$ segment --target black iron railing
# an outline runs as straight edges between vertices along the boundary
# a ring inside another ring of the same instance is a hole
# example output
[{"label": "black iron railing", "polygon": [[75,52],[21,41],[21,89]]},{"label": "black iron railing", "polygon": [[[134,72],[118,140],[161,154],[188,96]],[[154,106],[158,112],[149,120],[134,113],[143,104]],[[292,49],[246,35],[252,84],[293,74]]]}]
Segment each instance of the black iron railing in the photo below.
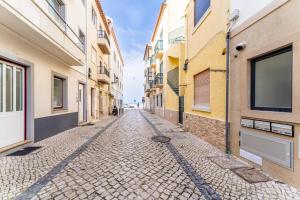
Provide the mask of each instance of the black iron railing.
[{"label": "black iron railing", "polygon": [[64,16],[61,15],[53,6],[49,1],[50,0],[45,0],[46,3],[48,8],[48,11],[59,24],[60,24],[64,31],[75,44],[83,51],[85,50],[85,39],[81,38],[78,33],[77,35],[73,30],[66,22]]},{"label": "black iron railing", "polygon": [[98,30],[97,35],[98,38],[104,38],[108,43],[110,47],[110,41],[106,32],[107,31],[102,30]]},{"label": "black iron railing", "polygon": [[150,65],[156,64],[156,60],[154,56],[150,56],[152,57],[149,57],[150,63]]},{"label": "black iron railing", "polygon": [[109,77],[110,77],[110,72],[107,68],[106,66],[99,66],[98,69],[98,74],[103,74]]},{"label": "black iron railing", "polygon": [[156,73],[155,80],[155,85],[159,85],[163,84],[163,73],[158,73],[157,75]]}]

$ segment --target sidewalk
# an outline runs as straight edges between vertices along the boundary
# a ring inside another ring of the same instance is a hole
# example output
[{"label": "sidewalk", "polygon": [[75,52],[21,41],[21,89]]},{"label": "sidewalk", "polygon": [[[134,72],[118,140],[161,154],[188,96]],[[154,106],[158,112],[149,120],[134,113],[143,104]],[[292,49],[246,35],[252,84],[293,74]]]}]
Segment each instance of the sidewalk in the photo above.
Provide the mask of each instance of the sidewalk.
[{"label": "sidewalk", "polygon": [[6,156],[0,157],[0,199],[10,199],[25,190],[34,183],[41,177],[48,173],[51,169],[68,156],[90,138],[96,134],[100,130],[116,118],[108,116],[109,117],[104,117],[93,126],[80,126],[70,130],[63,132],[52,137],[36,143],[30,146],[38,147],[41,146],[41,148],[33,152],[29,155],[23,156]]}]

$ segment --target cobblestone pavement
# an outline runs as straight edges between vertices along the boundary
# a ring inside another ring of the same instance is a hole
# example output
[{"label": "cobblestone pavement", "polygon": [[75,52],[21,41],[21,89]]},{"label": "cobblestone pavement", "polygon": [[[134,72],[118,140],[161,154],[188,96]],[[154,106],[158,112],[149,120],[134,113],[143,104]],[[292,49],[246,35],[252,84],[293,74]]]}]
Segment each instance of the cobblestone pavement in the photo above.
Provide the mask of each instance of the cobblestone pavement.
[{"label": "cobblestone pavement", "polygon": [[[35,146],[43,146],[38,151],[22,157],[0,157],[0,199],[7,199],[48,199],[273,199],[300,199],[300,192],[295,189],[284,184],[279,184],[274,180],[263,183],[250,184],[236,175],[229,169],[225,169],[214,163],[210,157],[224,156],[224,154],[211,145],[188,133],[184,133],[180,128],[154,115],[141,111],[131,110],[119,119],[109,118],[89,127],[82,127],[71,130],[35,144]],[[171,137],[171,143],[158,143],[150,138],[158,135]]]}]

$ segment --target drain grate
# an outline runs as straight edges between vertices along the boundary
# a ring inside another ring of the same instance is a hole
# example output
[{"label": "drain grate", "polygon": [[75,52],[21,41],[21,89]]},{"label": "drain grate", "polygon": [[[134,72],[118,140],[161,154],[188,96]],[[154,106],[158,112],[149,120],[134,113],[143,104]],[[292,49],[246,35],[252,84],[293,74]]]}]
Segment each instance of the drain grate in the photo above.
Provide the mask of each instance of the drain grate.
[{"label": "drain grate", "polygon": [[26,147],[10,154],[6,156],[24,156],[29,154],[36,150],[41,148],[41,146],[35,146],[31,147]]},{"label": "drain grate", "polygon": [[231,169],[233,172],[242,178],[249,183],[258,183],[271,181],[271,179],[269,178],[260,171],[254,168],[244,167],[241,168]]},{"label": "drain grate", "polygon": [[164,136],[155,136],[151,138],[153,140],[151,141],[162,143],[168,143],[171,139],[171,138]]}]

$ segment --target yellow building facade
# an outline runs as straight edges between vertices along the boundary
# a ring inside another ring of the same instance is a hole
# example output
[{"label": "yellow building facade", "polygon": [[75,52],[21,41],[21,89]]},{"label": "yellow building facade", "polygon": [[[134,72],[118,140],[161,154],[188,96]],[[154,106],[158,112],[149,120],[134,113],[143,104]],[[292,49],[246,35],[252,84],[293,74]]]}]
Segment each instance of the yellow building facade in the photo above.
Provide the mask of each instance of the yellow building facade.
[{"label": "yellow building facade", "polygon": [[186,11],[186,62],[185,69],[181,70],[180,83],[180,92],[184,97],[184,128],[221,149],[224,149],[225,143],[224,141],[225,115],[226,71],[226,39],[228,12],[230,4],[229,0],[222,1],[214,0],[197,1],[191,0],[188,5]]}]

